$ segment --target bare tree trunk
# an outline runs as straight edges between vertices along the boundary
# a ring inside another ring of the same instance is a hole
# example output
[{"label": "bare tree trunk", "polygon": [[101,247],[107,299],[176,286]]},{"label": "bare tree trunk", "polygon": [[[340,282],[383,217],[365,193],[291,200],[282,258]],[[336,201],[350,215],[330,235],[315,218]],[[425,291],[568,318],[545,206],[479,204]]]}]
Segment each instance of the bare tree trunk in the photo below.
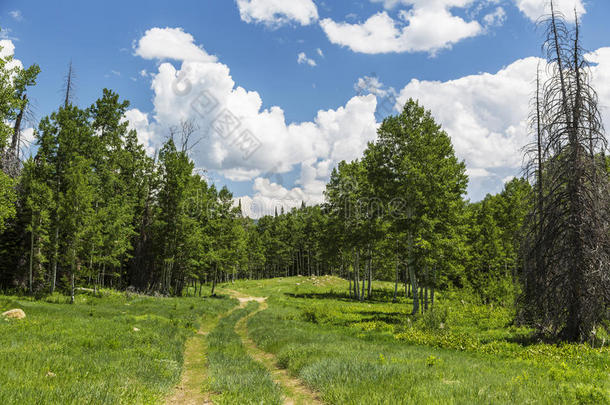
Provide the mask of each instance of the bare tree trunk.
[{"label": "bare tree trunk", "polygon": [[355,253],[355,259],[354,257],[355,262],[354,269],[354,293],[355,291],[354,297],[357,301],[358,300],[360,299],[359,292],[359,286],[360,288],[359,281],[359,253],[358,249],[354,249]]},{"label": "bare tree trunk", "polygon": [[369,248],[368,268],[368,275],[367,296],[370,301],[372,294],[372,271],[373,273],[372,264],[373,264],[372,259],[372,254]]},{"label": "bare tree trunk", "polygon": [[424,312],[428,311],[428,307],[429,281],[429,270],[427,266],[426,266],[425,270],[425,274],[424,279],[425,277],[424,286]]},{"label": "bare tree trunk", "polygon": [[55,232],[54,249],[52,269],[51,292],[51,294],[53,294],[55,290],[56,286],[57,270],[58,258],[58,252],[59,248],[58,244],[59,234],[59,227],[57,223],[56,225]]},{"label": "bare tree trunk", "polygon": [[214,296],[215,296],[215,291],[217,275],[217,264],[214,264],[214,270],[212,284],[211,295]]},{"label": "bare tree trunk", "polygon": [[395,274],[395,284],[393,300],[396,301],[397,299],[398,288],[399,278],[399,261],[398,259],[396,263]]},{"label": "bare tree trunk", "polygon": [[437,269],[435,264],[433,272],[433,282],[431,288],[431,305],[433,308],[434,304],[435,295],[436,281],[437,277],[436,279]]},{"label": "bare tree trunk", "polygon": [[74,268],[73,271],[71,273],[71,299],[70,303],[73,304],[74,304],[75,300],[75,289],[74,272]]},{"label": "bare tree trunk", "polygon": [[418,313],[419,309],[419,304],[417,290],[418,292],[418,285],[417,280],[414,273],[414,266],[412,266],[410,262],[408,266],[409,276],[411,282],[413,294],[413,308],[412,315],[416,315]]},{"label": "bare tree trunk", "polygon": [[31,295],[33,292],[33,270],[34,248],[34,238],[33,223],[32,225],[32,229],[30,233],[31,236],[30,241],[30,250],[29,271],[29,291]]}]

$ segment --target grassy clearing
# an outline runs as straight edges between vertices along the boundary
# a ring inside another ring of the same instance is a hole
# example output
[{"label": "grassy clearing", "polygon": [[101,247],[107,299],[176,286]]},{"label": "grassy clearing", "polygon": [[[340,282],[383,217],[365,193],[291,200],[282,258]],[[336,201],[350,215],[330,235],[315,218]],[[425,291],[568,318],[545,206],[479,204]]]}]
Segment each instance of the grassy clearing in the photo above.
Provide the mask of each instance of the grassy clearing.
[{"label": "grassy clearing", "polygon": [[0,404],[83,404],[98,404],[121,403],[127,404],[160,403],[179,380],[183,361],[184,342],[196,332],[201,319],[215,318],[235,305],[236,301],[226,298],[155,298],[104,291],[101,298],[85,295],[77,296],[76,305],[68,305],[66,297],[56,295],[39,302],[15,297],[0,297],[0,312],[10,308],[22,308],[28,317],[20,321],[0,321]]},{"label": "grassy clearing", "polygon": [[212,398],[213,402],[218,405],[227,404],[282,404],[282,392],[279,386],[275,384],[266,368],[261,364],[250,357],[242,343],[240,336],[235,331],[236,322],[256,310],[259,304],[251,301],[245,308],[239,308],[220,320],[217,326],[208,337],[209,388],[214,394]]},{"label": "grassy clearing", "polygon": [[603,404],[610,403],[610,354],[607,348],[595,349],[585,345],[556,346],[528,341],[529,330],[511,326],[512,312],[508,308],[479,305],[465,302],[450,293],[439,297],[437,311],[431,315],[411,317],[409,301],[403,298],[397,303],[391,303],[390,285],[376,293],[376,300],[370,303],[355,303],[346,298],[347,282],[331,277],[311,279],[297,278],[234,283],[231,288],[262,296],[268,296],[269,309],[254,316],[248,323],[249,334],[261,348],[275,354],[282,365],[321,393],[324,401],[338,404],[461,403],[578,403]]}]

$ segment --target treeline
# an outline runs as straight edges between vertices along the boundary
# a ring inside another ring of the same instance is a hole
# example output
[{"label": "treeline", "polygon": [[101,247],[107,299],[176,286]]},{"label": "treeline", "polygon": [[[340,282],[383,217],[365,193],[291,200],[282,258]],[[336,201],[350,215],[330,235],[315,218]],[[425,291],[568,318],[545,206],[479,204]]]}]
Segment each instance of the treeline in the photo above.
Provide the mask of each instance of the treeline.
[{"label": "treeline", "polygon": [[25,286],[31,292],[55,290],[58,285],[65,287],[77,284],[123,288],[130,286],[142,291],[180,295],[188,280],[202,278],[202,267],[210,279],[227,269],[246,250],[239,233],[243,231],[231,193],[225,188],[218,190],[194,171],[194,166],[186,151],[189,134],[189,127],[173,131],[155,158],[147,156],[134,131],[130,131],[123,117],[129,103],[120,100],[118,95],[105,89],[102,97],[87,109],[81,109],[68,102],[55,113],[43,119],[35,132],[36,154],[24,162],[20,175],[16,179],[15,215],[6,225],[2,237],[2,263],[1,282],[4,287]]},{"label": "treeline", "polygon": [[241,207],[226,188],[218,190],[196,171],[188,152],[195,128],[187,123],[170,131],[166,142],[154,157],[148,155],[123,117],[129,104],[109,89],[92,105],[84,110],[71,103],[72,74],[68,74],[65,101],[56,112],[42,119],[35,131],[34,155],[16,164],[21,124],[17,119],[27,108],[26,88],[35,84],[38,68],[6,70],[9,58],[3,60],[3,163],[2,182],[2,234],[0,238],[0,288],[9,289],[21,288],[31,293],[73,291],[74,286],[132,288],[140,291],[179,295],[190,285],[201,295],[201,285],[229,279],[334,274],[350,279],[350,294],[356,299],[371,298],[373,280],[393,280],[409,294],[414,298],[414,313],[434,303],[434,290],[450,286],[471,287],[484,300],[502,300],[512,293],[510,279],[520,272],[517,256],[518,231],[527,209],[528,183],[523,180],[509,181],[504,192],[474,205],[464,200],[467,181],[464,163],[457,160],[449,138],[424,108],[410,100],[400,115],[387,118],[379,130],[379,140],[370,144],[361,160],[340,163],[333,172],[326,190],[327,204],[278,212],[257,221],[242,217]]},{"label": "treeline", "polygon": [[428,309],[434,302],[434,290],[447,287],[471,288],[475,297],[484,301],[512,301],[516,292],[513,282],[522,274],[522,267],[518,258],[522,225],[529,210],[530,183],[522,179],[511,179],[499,195],[488,195],[482,202],[470,203],[464,199],[467,185],[466,167],[456,158],[449,136],[435,123],[431,114],[411,99],[400,115],[387,118],[380,127],[378,140],[368,146],[362,159],[351,162],[341,162],[333,172],[325,193],[327,202],[320,207],[302,207],[288,213],[260,219],[256,227],[264,248],[265,276],[335,274],[350,279],[350,293],[353,298],[363,300],[371,298],[373,280],[395,281],[394,297],[404,293],[413,298],[413,313]]},{"label": "treeline", "polygon": [[64,105],[41,121],[35,131],[35,155],[22,162],[18,159],[23,119],[28,107],[27,89],[35,83],[39,67],[11,68],[11,58],[0,59],[0,288],[46,293],[61,289],[74,292],[74,285],[105,286],[181,295],[188,285],[201,295],[202,285],[230,279],[335,274],[349,279],[352,299],[371,299],[374,280],[394,280],[394,298],[403,293],[413,298],[413,314],[433,307],[437,290],[451,287],[464,288],[482,302],[506,302],[518,297],[518,321],[537,328],[540,333],[574,341],[587,339],[599,324],[610,318],[610,186],[608,174],[607,144],[597,100],[579,36],[579,21],[570,28],[554,9],[546,24],[547,80],[539,78],[532,116],[533,143],[527,154],[526,178],[507,181],[503,191],[474,204],[465,199],[468,180],[465,163],[458,160],[450,139],[424,107],[409,99],[400,114],[386,118],[378,129],[378,138],[367,147],[360,159],[337,164],[326,187],[324,205],[283,211],[256,221],[242,216],[241,205],[226,188],[218,190],[197,173],[188,153],[195,128],[187,122],[171,131],[157,155],[149,157],[124,118],[128,103],[108,89],[90,108],[82,109],[71,103],[71,73],[68,78]]}]

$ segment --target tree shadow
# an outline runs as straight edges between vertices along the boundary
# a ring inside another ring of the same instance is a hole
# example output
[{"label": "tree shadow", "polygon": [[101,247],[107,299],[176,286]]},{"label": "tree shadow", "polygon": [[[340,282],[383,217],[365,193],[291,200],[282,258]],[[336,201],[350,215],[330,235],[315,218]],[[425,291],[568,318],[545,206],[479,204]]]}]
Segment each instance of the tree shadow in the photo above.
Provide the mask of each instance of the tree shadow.
[{"label": "tree shadow", "polygon": [[393,303],[407,303],[406,299],[402,296],[399,295],[395,301],[392,292],[382,290],[378,290],[373,292],[372,296],[361,301],[359,301],[351,297],[348,292],[333,292],[335,291],[316,293],[292,293],[286,292],[285,295],[292,298],[309,299],[329,299],[355,303],[384,303],[388,304]]},{"label": "tree shadow", "polygon": [[404,323],[408,315],[404,313],[398,312],[367,311],[358,311],[357,313],[363,317],[357,321],[351,321],[352,324],[367,322],[382,322],[387,324],[391,324],[395,325]]}]

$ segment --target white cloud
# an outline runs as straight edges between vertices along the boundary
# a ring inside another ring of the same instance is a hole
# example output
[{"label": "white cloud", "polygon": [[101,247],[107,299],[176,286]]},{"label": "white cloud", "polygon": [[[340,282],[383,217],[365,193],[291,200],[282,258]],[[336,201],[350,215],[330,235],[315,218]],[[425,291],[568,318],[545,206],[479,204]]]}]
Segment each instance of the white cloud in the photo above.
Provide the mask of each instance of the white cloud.
[{"label": "white cloud", "polygon": [[442,49],[449,48],[454,44],[467,38],[477,36],[483,32],[482,26],[476,21],[466,21],[462,18],[451,13],[451,8],[465,8],[474,0],[374,0],[374,2],[383,2],[385,7],[390,9],[399,4],[413,6],[409,9],[400,11],[398,20],[391,17],[386,10],[372,16],[362,23],[336,22],[328,18],[321,20],[320,24],[330,41],[335,44],[348,47],[355,52],[370,54],[412,52],[428,52],[433,54]]},{"label": "white cloud", "polygon": [[[540,18],[550,13],[550,0],[515,0],[517,7],[531,20],[535,22]],[[587,13],[582,0],[554,0],[554,4],[556,11],[559,11],[564,14],[568,21],[574,21],[574,10],[576,10],[580,16]]]},{"label": "white cloud", "polygon": [[143,145],[148,155],[153,155],[158,147],[158,141],[157,136],[155,133],[157,126],[149,122],[148,114],[143,113],[137,109],[131,109],[125,112],[125,118],[129,123],[129,130],[137,130],[138,139],[139,143]]},{"label": "white cloud", "polygon": [[484,16],[483,21],[485,22],[485,26],[488,27],[500,26],[503,25],[506,19],[506,14],[505,10],[501,7],[497,7],[495,11]]},{"label": "white cloud", "polygon": [[324,55],[323,51],[319,48],[316,49],[318,50],[316,50],[318,54],[320,57],[324,57]]},{"label": "white cloud", "polygon": [[30,127],[21,130],[21,140],[20,138],[21,146],[21,156],[26,159],[30,157],[34,152],[33,147],[36,141],[34,133],[34,128]]},{"label": "white cloud", "polygon": [[468,167],[472,170],[508,167],[518,169],[521,165],[521,148],[528,143],[527,126],[530,99],[532,95],[532,80],[535,76],[539,59],[531,57],[517,61],[494,74],[486,73],[463,77],[459,79],[445,82],[412,80],[400,93],[399,102],[401,106],[410,98],[419,100],[426,108],[431,110],[435,118],[440,122],[451,137],[458,156],[466,160]]},{"label": "white cloud", "polygon": [[20,10],[12,10],[14,11],[10,11],[9,14],[14,20],[18,21],[22,21],[24,19]]},{"label": "white cloud", "polygon": [[592,66],[592,75],[593,85],[598,94],[599,100],[599,105],[605,124],[606,129],[610,128],[610,47],[603,47],[585,56],[595,66]]},{"label": "white cloud", "polygon": [[297,61],[300,64],[306,64],[312,67],[318,66],[314,59],[307,57],[306,53],[302,52],[298,54]]},{"label": "white cloud", "polygon": [[358,80],[354,85],[354,90],[359,94],[373,94],[381,97],[385,97],[388,93],[388,91],[384,89],[383,83],[375,76],[365,76],[358,79]]},{"label": "white cloud", "polygon": [[[401,90],[396,108],[401,108],[409,98],[417,99],[426,108],[431,110],[435,118],[450,135],[458,157],[466,160],[469,174],[471,178],[471,192],[475,188],[476,192],[491,191],[490,187],[501,187],[506,178],[519,174],[522,166],[523,147],[532,141],[528,129],[529,102],[535,90],[533,82],[539,61],[544,66],[545,62],[537,58],[531,57],[516,61],[496,73],[484,73],[464,77],[446,82],[413,80]],[[595,64],[592,68],[592,82],[599,95],[601,111],[605,122],[610,122],[610,47],[599,49],[586,57]]]},{"label": "white cloud", "polygon": [[306,26],[318,20],[318,11],[315,3],[311,0],[237,0],[237,4],[239,9],[241,19],[248,23],[262,23],[270,27],[278,27],[293,22]]},{"label": "white cloud", "polygon": [[194,39],[191,34],[186,33],[180,28],[152,28],[146,32],[144,36],[134,46],[136,55],[146,59],[162,59],[185,60],[203,62],[216,62],[216,57],[208,55],[206,51],[194,44]]},{"label": "white cloud", "polygon": [[466,172],[470,179],[484,177],[488,177],[493,174],[491,173],[485,169],[481,168],[468,168]]},{"label": "white cloud", "polygon": [[512,175],[510,176],[506,176],[506,177],[502,179],[503,184],[505,184],[513,180],[517,176],[512,176]]},{"label": "white cloud", "polygon": [[[345,106],[319,112],[311,122],[287,123],[282,109],[278,106],[262,109],[263,103],[259,94],[236,85],[231,76],[229,68],[195,45],[192,37],[179,29],[167,29],[166,33],[157,28],[148,31],[135,45],[135,54],[167,58],[167,51],[155,48],[148,35],[163,38],[177,34],[184,42],[175,46],[192,51],[184,53],[180,68],[166,62],[159,65],[157,74],[151,72],[154,110],[150,115],[132,109],[128,114],[132,127],[139,130],[150,148],[158,147],[171,127],[179,124],[181,120],[192,120],[200,128],[197,137],[201,140],[191,151],[196,166],[217,172],[234,181],[255,180],[255,191],[261,198],[277,197],[277,188],[263,187],[265,178],[282,175],[300,166],[301,172],[297,188],[287,191],[299,195],[299,200],[321,202],[323,186],[328,179],[330,166],[342,160],[356,159],[362,154],[368,142],[375,138],[377,125],[375,120],[376,98],[372,95],[352,97]],[[233,131],[225,131],[226,126],[219,126],[218,117],[233,117],[240,126]],[[241,137],[245,133],[255,138],[257,148],[244,148]]]},{"label": "white cloud", "polygon": [[17,67],[19,68],[23,68],[23,63],[19,60],[14,58],[15,46],[14,46],[13,42],[9,39],[2,39],[0,42],[0,57],[3,58],[9,57],[13,57],[13,59],[8,63],[6,67],[10,69]]}]

